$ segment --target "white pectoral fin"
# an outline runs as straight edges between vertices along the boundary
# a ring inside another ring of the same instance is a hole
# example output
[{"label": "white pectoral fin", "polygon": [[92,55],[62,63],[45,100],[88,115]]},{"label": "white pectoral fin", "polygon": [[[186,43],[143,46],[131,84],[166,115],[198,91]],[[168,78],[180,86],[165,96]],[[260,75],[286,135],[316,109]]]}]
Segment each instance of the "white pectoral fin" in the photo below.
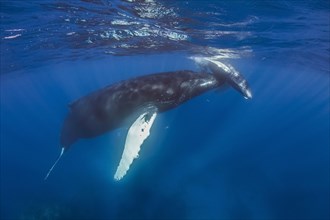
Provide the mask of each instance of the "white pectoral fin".
[{"label": "white pectoral fin", "polygon": [[115,174],[114,177],[115,180],[119,180],[123,178],[129,169],[130,165],[132,164],[133,160],[139,156],[138,154],[141,146],[146,138],[150,135],[150,129],[156,117],[157,113],[156,109],[153,108],[141,114],[134,122],[129,129],[126,139],[123,153]]}]

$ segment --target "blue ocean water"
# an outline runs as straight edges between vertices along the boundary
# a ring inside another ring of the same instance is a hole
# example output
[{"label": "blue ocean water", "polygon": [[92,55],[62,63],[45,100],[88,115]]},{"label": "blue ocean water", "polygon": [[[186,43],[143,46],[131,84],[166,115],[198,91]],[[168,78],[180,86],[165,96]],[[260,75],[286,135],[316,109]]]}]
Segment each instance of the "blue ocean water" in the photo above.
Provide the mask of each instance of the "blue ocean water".
[{"label": "blue ocean water", "polygon": [[[330,4],[328,0],[250,0],[218,1],[128,0],[18,1],[0,0],[1,32],[0,120],[1,148],[1,219],[17,219],[21,220],[40,219],[127,219],[277,219],[329,219],[330,182],[329,171],[330,56]],[[220,91],[211,91],[157,117],[149,137],[141,148],[140,157],[136,160],[123,180],[116,182],[113,177],[123,149],[127,128],[122,128],[92,139],[80,140],[62,158],[47,181],[43,179],[59,153],[59,134],[70,102],[91,92],[118,81],[152,73],[187,69],[199,71],[199,67],[190,58],[196,56],[211,56],[229,63],[248,79],[254,98],[248,101],[231,88]]]}]

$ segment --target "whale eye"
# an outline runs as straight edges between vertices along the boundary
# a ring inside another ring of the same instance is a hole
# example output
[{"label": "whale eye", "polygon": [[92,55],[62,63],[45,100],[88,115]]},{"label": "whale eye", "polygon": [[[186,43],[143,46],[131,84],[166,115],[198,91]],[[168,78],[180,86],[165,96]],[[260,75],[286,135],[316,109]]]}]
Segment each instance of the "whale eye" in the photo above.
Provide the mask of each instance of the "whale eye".
[{"label": "whale eye", "polygon": [[142,127],[141,131],[144,132],[144,129]]}]

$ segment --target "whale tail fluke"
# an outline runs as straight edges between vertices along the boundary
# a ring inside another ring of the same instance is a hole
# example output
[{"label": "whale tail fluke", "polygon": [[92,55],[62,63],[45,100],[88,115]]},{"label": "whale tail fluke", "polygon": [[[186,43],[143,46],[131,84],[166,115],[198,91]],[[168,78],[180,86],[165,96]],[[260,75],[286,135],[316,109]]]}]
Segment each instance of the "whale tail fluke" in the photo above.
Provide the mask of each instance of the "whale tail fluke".
[{"label": "whale tail fluke", "polygon": [[61,158],[65,151],[65,148],[63,147],[62,146],[60,154],[52,166],[49,170],[47,174],[44,179],[44,180],[48,180],[47,179],[52,171],[53,169]]},{"label": "whale tail fluke", "polygon": [[251,99],[252,97],[252,93],[246,80],[234,67],[229,64],[225,64],[219,61],[214,59],[211,57],[193,57],[193,60],[198,64],[205,70],[209,72],[214,75],[214,76],[219,82],[221,84],[227,83],[244,96],[245,99]]}]

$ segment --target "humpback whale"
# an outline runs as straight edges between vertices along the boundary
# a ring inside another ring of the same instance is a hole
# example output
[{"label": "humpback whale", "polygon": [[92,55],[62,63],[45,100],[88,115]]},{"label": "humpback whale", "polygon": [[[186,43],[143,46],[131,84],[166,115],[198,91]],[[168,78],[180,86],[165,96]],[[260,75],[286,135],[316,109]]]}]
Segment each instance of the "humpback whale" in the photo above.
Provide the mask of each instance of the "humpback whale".
[{"label": "humpback whale", "polygon": [[56,164],[62,156],[78,139],[95,137],[109,131],[116,129],[125,125],[130,125],[126,138],[125,144],[122,156],[114,176],[114,180],[119,180],[124,177],[134,159],[138,157],[139,150],[145,139],[149,136],[151,127],[157,115],[158,114],[174,108],[187,101],[208,91],[228,85],[240,92],[247,100],[253,97],[247,82],[242,75],[231,66],[217,61],[206,58],[200,58],[195,60],[203,69],[199,72],[185,70],[152,74],[139,77],[115,83],[92,93],[77,100],[69,104],[69,111],[62,128],[60,139],[61,152],[54,164],[50,169],[45,178],[46,180]]}]

